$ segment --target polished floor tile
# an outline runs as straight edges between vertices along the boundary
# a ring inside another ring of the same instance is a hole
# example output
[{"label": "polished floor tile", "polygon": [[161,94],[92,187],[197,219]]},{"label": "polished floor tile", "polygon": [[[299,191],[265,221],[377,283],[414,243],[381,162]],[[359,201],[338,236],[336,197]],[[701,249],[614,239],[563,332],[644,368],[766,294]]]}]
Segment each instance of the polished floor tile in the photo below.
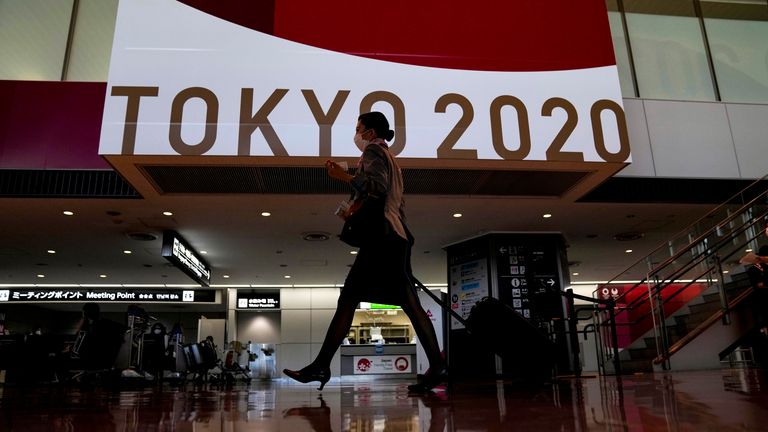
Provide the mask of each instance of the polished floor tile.
[{"label": "polished floor tile", "polygon": [[56,386],[0,387],[0,431],[47,432],[108,431],[187,431],[191,432],[300,431],[703,431],[768,430],[768,389],[763,372],[755,370],[735,369],[720,371],[688,372],[564,380],[539,388],[522,388],[507,382],[480,382],[456,384],[451,390],[418,397],[408,395],[405,381],[333,379],[321,393],[312,386],[279,380],[236,385],[230,388],[211,385],[176,387],[168,386],[118,390]]}]

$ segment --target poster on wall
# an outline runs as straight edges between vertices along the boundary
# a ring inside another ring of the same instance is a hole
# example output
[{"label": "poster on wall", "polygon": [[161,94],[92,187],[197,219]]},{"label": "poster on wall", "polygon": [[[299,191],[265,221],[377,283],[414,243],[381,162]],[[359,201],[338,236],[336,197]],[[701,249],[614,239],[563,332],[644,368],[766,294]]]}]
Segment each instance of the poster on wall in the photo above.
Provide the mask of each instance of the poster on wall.
[{"label": "poster on wall", "polygon": [[196,0],[120,0],[118,8],[99,149],[101,156],[164,156],[359,157],[360,151],[351,136],[359,113],[374,110],[385,112],[396,133],[390,150],[399,157],[433,159],[631,163],[629,143],[605,0],[476,3],[453,0],[368,4],[366,13],[384,22],[397,22],[397,31],[370,32],[368,21],[360,19],[357,4],[305,0],[250,2],[216,2]]},{"label": "poster on wall", "polygon": [[379,356],[353,356],[354,375],[379,374],[405,374],[412,373],[412,363],[410,355],[383,355]]},{"label": "poster on wall", "polygon": [[[482,259],[460,264],[454,265],[450,267],[449,278],[449,288],[450,304],[452,309],[465,319],[469,317],[469,314],[473,306],[484,297],[489,296],[489,290],[487,264],[487,259]],[[455,318],[451,316],[451,324],[450,328],[453,330],[466,328]]]}]

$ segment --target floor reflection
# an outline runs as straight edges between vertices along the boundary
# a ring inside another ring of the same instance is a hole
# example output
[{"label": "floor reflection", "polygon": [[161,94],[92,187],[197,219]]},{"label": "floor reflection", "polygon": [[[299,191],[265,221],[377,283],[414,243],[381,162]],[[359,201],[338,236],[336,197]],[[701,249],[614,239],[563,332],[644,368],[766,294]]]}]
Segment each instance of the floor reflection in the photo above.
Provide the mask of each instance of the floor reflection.
[{"label": "floor reflection", "polygon": [[321,394],[313,386],[288,383],[279,380],[225,388],[199,386],[150,388],[118,391],[53,387],[4,387],[0,393],[0,431],[157,431],[221,432],[264,431],[471,431],[678,431],[697,430],[735,431],[768,429],[768,401],[765,390],[765,377],[760,370],[734,370],[562,380],[555,384],[537,388],[523,388],[504,382],[481,382],[456,384],[450,390],[418,397],[408,395],[405,382],[386,380],[363,382],[332,381]]}]

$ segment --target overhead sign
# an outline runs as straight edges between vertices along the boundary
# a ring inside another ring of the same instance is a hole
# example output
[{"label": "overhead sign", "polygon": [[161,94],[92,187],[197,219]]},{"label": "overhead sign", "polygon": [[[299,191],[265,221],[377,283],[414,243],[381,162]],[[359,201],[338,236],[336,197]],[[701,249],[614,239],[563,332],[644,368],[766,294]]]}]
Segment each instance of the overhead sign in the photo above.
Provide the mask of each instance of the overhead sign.
[{"label": "overhead sign", "polygon": [[211,269],[209,265],[177,232],[168,230],[163,232],[163,237],[162,256],[184,272],[194,280],[204,286],[209,286],[211,278]]},{"label": "overhead sign", "polygon": [[[218,2],[162,0],[120,0],[118,10],[99,151],[100,155],[152,155],[320,157],[359,157],[360,151],[351,139],[359,113],[374,110],[385,112],[396,133],[390,150],[401,157],[438,159],[630,163],[631,159],[627,128],[604,0],[537,2],[493,2],[487,5],[455,0],[392,3],[385,6],[366,5],[366,15],[389,16],[396,28],[370,28],[354,3],[294,0],[289,7],[275,7],[274,2]],[[245,7],[268,9],[259,12],[236,10]]]},{"label": "overhead sign", "polygon": [[245,293],[237,292],[237,309],[280,309],[280,296],[279,292],[271,293]]},{"label": "overhead sign", "polygon": [[86,302],[107,303],[214,303],[216,299],[216,291],[210,290],[185,290],[163,289],[147,290],[111,289],[52,288],[47,287],[36,289],[0,289],[0,302],[39,303],[82,303]]}]

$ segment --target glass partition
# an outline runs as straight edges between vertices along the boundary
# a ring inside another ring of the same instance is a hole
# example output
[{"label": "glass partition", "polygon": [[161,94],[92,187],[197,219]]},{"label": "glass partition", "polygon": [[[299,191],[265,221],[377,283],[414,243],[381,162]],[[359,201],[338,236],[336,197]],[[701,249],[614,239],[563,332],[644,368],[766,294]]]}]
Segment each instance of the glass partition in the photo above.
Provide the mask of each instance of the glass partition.
[{"label": "glass partition", "polygon": [[74,0],[0,0],[0,80],[27,80],[32,81],[45,80],[52,81],[61,79]]},{"label": "glass partition", "polygon": [[703,0],[701,5],[717,80],[722,100],[730,102],[760,102],[764,103],[768,101],[768,0]]},{"label": "glass partition", "polygon": [[632,70],[622,16],[618,6],[617,0],[606,0],[609,22],[614,50],[619,76],[622,96],[627,97],[636,97],[633,81]]},{"label": "glass partition", "polygon": [[706,54],[704,39],[699,19],[696,15],[693,0],[624,0],[628,31],[632,48],[640,96],[644,98],[662,99],[715,101],[715,92]]},{"label": "glass partition", "polygon": [[115,28],[118,0],[79,0],[76,20],[67,72],[65,79],[71,81],[82,81],[103,82],[107,81],[109,64]]}]

